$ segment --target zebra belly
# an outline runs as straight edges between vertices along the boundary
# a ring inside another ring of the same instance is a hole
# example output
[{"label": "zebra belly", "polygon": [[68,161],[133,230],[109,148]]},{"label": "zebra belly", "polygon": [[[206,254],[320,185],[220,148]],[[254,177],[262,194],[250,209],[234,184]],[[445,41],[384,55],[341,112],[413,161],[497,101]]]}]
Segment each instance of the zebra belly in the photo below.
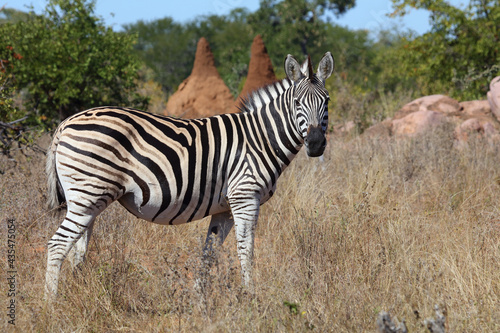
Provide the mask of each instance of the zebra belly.
[{"label": "zebra belly", "polygon": [[[171,224],[176,225],[198,220],[211,215],[220,213],[230,210],[226,200],[217,200],[214,198],[212,204],[208,210],[205,204],[198,207],[198,204],[192,203],[187,205],[183,204],[183,200],[179,198],[171,203],[159,213],[159,210],[162,209],[162,204],[163,198],[152,196],[148,203],[143,206],[138,205],[139,199],[132,191],[123,196],[118,200],[128,211],[138,217],[147,221],[163,225]],[[202,200],[208,202],[208,198]]]}]

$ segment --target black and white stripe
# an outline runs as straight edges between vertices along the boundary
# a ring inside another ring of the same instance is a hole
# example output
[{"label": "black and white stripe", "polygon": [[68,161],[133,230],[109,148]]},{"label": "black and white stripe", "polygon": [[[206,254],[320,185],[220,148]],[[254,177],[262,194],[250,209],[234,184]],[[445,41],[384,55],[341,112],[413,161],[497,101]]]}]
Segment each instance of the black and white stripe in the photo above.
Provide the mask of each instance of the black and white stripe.
[{"label": "black and white stripe", "polygon": [[285,68],[288,78],[254,92],[245,102],[241,113],[220,115],[203,119],[189,120],[160,116],[129,108],[101,107],[81,112],[65,120],[58,128],[48,152],[47,167],[50,201],[48,206],[55,207],[64,201],[68,204],[66,217],[48,244],[48,259],[46,281],[46,295],[56,295],[61,264],[70,251],[73,265],[83,261],[96,216],[117,199],[131,213],[145,220],[160,224],[180,224],[213,215],[206,241],[214,233],[220,242],[224,241],[230,229],[235,226],[238,249],[245,284],[250,284],[254,233],[260,205],[268,200],[275,191],[277,179],[299,151],[304,142],[309,156],[318,156],[323,153],[326,143],[325,137],[328,95],[323,83],[333,72],[333,59],[329,51],[321,60],[317,73],[313,74],[311,63],[307,61],[307,71],[303,72],[295,59],[289,55],[285,61]]}]

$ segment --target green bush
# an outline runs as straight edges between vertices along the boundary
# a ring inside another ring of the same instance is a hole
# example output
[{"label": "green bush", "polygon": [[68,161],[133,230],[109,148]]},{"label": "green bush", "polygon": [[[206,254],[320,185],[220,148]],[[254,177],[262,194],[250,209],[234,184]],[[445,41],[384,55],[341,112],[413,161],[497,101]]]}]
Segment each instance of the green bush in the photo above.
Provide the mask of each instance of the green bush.
[{"label": "green bush", "polygon": [[103,105],[123,105],[145,107],[148,99],[135,93],[137,72],[141,62],[133,55],[132,48],[137,36],[118,33],[105,26],[102,20],[94,15],[94,2],[83,0],[50,0],[43,15],[37,15],[32,11],[22,20],[0,24],[0,45],[11,45],[22,57],[12,71],[19,89],[27,89],[28,95],[26,108],[30,113],[30,119],[43,122],[46,126],[57,119],[63,119],[86,108]]},{"label": "green bush", "polygon": [[431,31],[421,36],[405,38],[398,51],[399,58],[403,65],[402,69],[405,76],[413,77],[417,80],[423,94],[448,93],[459,100],[484,99],[491,79],[500,73],[500,55],[498,46],[500,42],[500,0],[473,0],[463,9],[453,6],[442,0],[393,0],[396,9],[394,15],[406,15],[408,7],[416,9],[423,9],[430,12],[431,26]]}]

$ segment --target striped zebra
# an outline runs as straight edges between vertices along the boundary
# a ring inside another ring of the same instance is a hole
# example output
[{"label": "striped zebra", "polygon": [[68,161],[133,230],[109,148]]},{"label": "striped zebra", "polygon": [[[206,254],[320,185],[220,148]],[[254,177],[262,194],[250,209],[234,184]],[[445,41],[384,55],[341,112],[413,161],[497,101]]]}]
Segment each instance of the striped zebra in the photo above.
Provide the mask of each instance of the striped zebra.
[{"label": "striped zebra", "polygon": [[243,283],[250,285],[255,231],[260,205],[267,201],[275,191],[277,179],[305,144],[308,156],[316,157],[323,154],[326,144],[325,134],[327,129],[329,96],[324,82],[332,73],[335,61],[328,51],[321,60],[315,74],[309,57],[303,67],[289,54],[285,60],[286,79],[257,90],[245,100],[240,113],[219,115],[203,119],[187,120],[156,115],[129,108],[111,107],[99,107],[80,112],[62,122],[56,131],[48,152],[46,170],[48,177],[49,207],[54,208],[66,202],[66,216],[48,244],[45,296],[50,299],[56,295],[62,262],[69,253],[73,266],[83,261],[96,216],[117,199],[132,215],[159,224],[181,224],[212,215],[207,235],[206,250],[214,236],[221,245],[234,224]]}]

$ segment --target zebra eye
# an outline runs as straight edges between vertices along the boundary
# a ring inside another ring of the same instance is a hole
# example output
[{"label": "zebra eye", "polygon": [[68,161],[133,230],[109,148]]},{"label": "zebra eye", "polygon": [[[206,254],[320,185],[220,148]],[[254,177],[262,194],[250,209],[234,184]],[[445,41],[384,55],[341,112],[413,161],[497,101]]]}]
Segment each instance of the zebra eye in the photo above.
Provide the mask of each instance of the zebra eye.
[{"label": "zebra eye", "polygon": [[299,103],[298,99],[294,99],[294,100],[296,107],[299,107],[300,105],[300,101]]}]

